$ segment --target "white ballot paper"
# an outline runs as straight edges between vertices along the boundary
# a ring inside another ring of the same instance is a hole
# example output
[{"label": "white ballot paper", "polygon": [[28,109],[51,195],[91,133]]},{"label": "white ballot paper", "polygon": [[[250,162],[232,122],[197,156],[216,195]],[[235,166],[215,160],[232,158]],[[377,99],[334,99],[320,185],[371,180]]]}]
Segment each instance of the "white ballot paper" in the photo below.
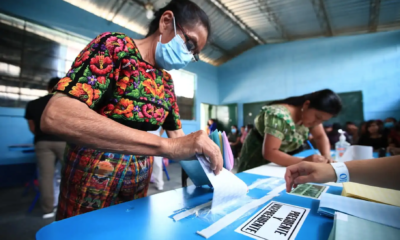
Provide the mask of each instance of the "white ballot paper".
[{"label": "white ballot paper", "polygon": [[202,155],[197,154],[197,157],[201,165],[212,185],[214,189],[214,192],[212,202],[211,212],[215,212],[223,207],[228,205],[232,203],[236,200],[246,195],[248,191],[248,188],[246,184],[232,173],[229,171],[223,168],[221,172],[216,176],[211,168],[209,161]]}]

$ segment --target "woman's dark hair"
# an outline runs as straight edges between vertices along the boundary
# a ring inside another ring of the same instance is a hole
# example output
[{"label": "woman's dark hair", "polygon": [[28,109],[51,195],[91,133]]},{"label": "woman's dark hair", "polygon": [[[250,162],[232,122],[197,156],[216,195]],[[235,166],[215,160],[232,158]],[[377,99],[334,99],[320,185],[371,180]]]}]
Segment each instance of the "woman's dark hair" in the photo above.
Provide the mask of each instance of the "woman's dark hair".
[{"label": "woman's dark hair", "polygon": [[390,120],[394,123],[395,123],[396,125],[397,121],[394,117],[389,117],[385,119],[385,121]]},{"label": "woman's dark hair", "polygon": [[230,127],[235,127],[233,128],[238,129],[237,125],[233,125]]},{"label": "woman's dark hair", "polygon": [[331,114],[335,116],[341,111],[342,105],[340,97],[330,89],[325,89],[301,96],[291,97],[286,99],[275,101],[268,105],[282,104],[286,104],[294,106],[302,106],[307,100],[310,101],[309,109],[311,108],[324,112]]},{"label": "woman's dark hair", "polygon": [[[368,138],[370,135],[369,128],[372,124],[376,124],[378,127],[379,128],[380,128],[377,120],[371,120],[367,122],[366,125],[365,130],[366,130],[365,134]],[[381,129],[378,129],[378,132],[381,132]]]},{"label": "woman's dark hair", "polygon": [[339,129],[342,129],[342,127],[340,123],[333,123],[332,126],[332,132],[335,131],[337,133]]},{"label": "woman's dark hair", "polygon": [[248,130],[254,129],[252,128],[254,127],[253,124],[248,124],[247,127]]},{"label": "woman's dark hair", "polygon": [[208,33],[207,38],[208,40],[211,35],[211,27],[209,19],[206,13],[196,4],[191,1],[187,0],[172,0],[164,7],[160,9],[154,13],[154,18],[151,22],[149,26],[149,30],[146,36],[147,37],[151,35],[157,31],[159,27],[159,24],[162,14],[167,11],[172,11],[174,15],[176,23],[183,27],[186,26],[190,28],[195,27],[196,24],[201,23],[206,29]]}]

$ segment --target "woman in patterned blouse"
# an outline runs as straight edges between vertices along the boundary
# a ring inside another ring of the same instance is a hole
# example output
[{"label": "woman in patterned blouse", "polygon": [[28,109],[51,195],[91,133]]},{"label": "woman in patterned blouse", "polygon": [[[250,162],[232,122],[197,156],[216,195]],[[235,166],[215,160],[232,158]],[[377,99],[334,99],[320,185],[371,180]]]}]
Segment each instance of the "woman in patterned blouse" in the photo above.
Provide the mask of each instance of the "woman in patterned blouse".
[{"label": "woman in patterned blouse", "polygon": [[[50,101],[42,117],[42,129],[47,132],[58,135],[66,139],[68,143],[65,153],[65,165],[63,169],[59,202],[57,213],[57,220],[62,219],[146,196],[152,170],[153,156],[160,156],[175,160],[194,159],[195,153],[202,153],[210,157],[212,167],[216,175],[222,168],[222,157],[218,146],[213,143],[202,130],[185,136],[182,130],[173,82],[167,70],[183,68],[192,60],[197,61],[199,52],[205,45],[210,34],[210,26],[208,15],[191,1],[174,0],[154,14],[155,18],[151,23],[146,38],[135,40],[124,34],[115,32],[106,32],[93,39],[81,52],[73,63],[66,77],[62,78],[55,87],[55,95]],[[152,131],[161,127],[166,130],[170,139],[165,139],[145,131]]]},{"label": "woman in patterned blouse", "polygon": [[316,143],[321,155],[313,155],[306,158],[302,161],[321,162],[331,162],[329,141],[321,124],[339,113],[342,107],[340,97],[330,90],[326,89],[313,93],[274,102],[269,105],[262,108],[261,112],[255,119],[255,128],[249,132],[243,145],[241,155],[239,161],[239,172],[271,162],[284,166],[294,165],[302,160],[287,154],[300,148],[307,139],[310,130]]}]

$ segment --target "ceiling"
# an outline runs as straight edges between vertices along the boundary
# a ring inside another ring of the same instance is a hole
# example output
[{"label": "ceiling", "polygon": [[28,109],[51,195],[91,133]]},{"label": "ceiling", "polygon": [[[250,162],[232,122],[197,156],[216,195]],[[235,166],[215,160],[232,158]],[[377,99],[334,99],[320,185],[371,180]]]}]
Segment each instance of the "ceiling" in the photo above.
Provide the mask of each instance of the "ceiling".
[{"label": "ceiling", "polygon": [[[195,2],[207,13],[212,24],[212,33],[211,40],[202,51],[200,58],[204,61],[217,66],[253,47],[262,44],[279,43],[309,38],[338,36],[400,29],[400,0],[196,0]],[[168,4],[168,0],[63,0],[76,6],[140,34],[145,35],[147,31],[147,27],[151,20],[146,18],[145,3],[151,2],[156,10]]]}]

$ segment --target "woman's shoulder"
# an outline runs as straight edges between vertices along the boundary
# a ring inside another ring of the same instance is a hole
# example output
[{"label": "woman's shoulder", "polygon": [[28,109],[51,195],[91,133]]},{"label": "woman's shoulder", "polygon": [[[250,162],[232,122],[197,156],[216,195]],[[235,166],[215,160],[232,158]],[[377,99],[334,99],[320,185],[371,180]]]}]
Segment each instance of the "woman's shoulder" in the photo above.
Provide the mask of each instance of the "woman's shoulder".
[{"label": "woman's shoulder", "polygon": [[272,118],[281,119],[289,123],[293,120],[292,119],[290,113],[286,107],[281,105],[270,105],[262,107],[262,111],[268,116],[266,117]]}]

